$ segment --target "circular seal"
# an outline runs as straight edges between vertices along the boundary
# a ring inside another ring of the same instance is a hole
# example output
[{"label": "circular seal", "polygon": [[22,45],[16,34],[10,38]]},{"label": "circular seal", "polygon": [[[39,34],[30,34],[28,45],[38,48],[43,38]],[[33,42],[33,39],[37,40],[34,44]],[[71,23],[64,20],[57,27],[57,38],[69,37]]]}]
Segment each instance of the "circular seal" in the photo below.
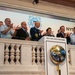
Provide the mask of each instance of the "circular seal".
[{"label": "circular seal", "polygon": [[59,64],[58,65],[63,62],[66,58],[66,52],[63,47],[59,46],[60,45],[57,45],[53,46],[50,50],[50,57],[51,61],[55,64]]}]

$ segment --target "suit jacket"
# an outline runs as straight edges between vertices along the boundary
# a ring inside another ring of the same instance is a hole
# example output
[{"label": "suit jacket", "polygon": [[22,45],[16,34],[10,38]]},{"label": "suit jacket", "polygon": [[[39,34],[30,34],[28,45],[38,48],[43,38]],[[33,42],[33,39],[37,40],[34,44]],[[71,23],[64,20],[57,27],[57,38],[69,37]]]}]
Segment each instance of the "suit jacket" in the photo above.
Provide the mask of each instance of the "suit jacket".
[{"label": "suit jacket", "polygon": [[66,37],[67,43],[68,44],[72,43],[71,42],[71,40],[69,36]]},{"label": "suit jacket", "polygon": [[59,33],[55,36],[60,37],[64,38],[65,34],[66,33],[60,33],[62,32]]},{"label": "suit jacket", "polygon": [[43,36],[40,34],[40,30],[34,27],[30,29],[31,40],[36,41],[37,41]]},{"label": "suit jacket", "polygon": [[29,37],[29,35],[27,31],[21,28],[22,29],[18,29],[15,37],[17,39],[25,40],[25,38]]}]

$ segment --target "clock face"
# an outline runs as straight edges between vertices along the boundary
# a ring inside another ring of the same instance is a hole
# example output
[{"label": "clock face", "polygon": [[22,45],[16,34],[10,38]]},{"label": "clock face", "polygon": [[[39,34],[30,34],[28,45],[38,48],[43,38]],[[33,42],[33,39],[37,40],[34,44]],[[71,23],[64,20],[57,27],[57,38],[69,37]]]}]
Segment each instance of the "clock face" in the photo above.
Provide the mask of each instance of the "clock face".
[{"label": "clock face", "polygon": [[59,46],[60,45],[57,45],[53,46],[50,50],[50,58],[53,63],[57,65],[63,62],[66,58],[66,52],[63,47]]}]

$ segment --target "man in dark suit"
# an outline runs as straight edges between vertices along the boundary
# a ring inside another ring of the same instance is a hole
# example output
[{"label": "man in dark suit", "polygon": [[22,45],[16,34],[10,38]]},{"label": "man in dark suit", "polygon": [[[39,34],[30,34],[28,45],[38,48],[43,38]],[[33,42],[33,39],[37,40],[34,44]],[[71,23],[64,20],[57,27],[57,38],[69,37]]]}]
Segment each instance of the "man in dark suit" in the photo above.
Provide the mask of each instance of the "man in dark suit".
[{"label": "man in dark suit", "polygon": [[27,31],[27,26],[26,22],[23,21],[21,24],[21,28],[17,30],[16,31],[14,35],[15,35],[15,39],[25,40],[29,40],[30,38],[29,37],[29,33]]},{"label": "man in dark suit", "polygon": [[66,38],[67,36],[67,34],[65,32],[65,27],[63,26],[60,27],[60,32],[56,35],[57,37]]},{"label": "man in dark suit", "polygon": [[35,27],[32,27],[30,30],[31,40],[33,41],[37,41],[42,37],[41,32],[42,34],[42,30],[37,29],[40,27],[40,22],[35,22]]}]

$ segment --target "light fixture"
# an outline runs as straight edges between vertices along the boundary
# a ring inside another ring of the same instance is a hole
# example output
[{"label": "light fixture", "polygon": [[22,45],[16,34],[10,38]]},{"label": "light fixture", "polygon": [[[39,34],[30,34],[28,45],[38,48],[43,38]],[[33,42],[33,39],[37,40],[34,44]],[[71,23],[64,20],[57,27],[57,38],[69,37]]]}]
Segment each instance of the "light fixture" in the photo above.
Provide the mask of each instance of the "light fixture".
[{"label": "light fixture", "polygon": [[33,0],[32,4],[33,3],[34,4],[38,4],[39,2],[39,0]]}]

